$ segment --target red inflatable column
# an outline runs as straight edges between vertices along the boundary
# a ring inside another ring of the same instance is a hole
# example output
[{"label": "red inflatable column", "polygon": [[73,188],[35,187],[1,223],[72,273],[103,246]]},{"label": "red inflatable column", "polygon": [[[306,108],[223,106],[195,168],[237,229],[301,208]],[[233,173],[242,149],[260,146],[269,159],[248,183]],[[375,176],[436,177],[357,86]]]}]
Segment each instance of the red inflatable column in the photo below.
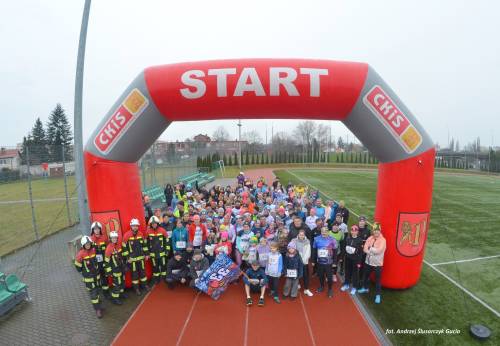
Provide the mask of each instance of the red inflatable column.
[{"label": "red inflatable column", "polygon": [[378,187],[376,201],[375,220],[381,223],[383,234],[387,241],[382,278],[382,286],[389,288],[402,289],[411,287],[417,283],[419,279],[423,262],[425,244],[429,228],[432,197],[435,149],[433,148],[417,156],[401,161],[389,163],[380,163],[379,168]]},{"label": "red inflatable column", "polygon": [[[96,156],[88,152],[84,152],[84,157],[85,163],[89,205],[92,221],[100,221],[105,229],[108,233],[112,230],[117,230],[120,235],[120,241],[123,234],[130,229],[129,225],[131,218],[137,218],[141,224],[140,230],[144,231],[146,227],[142,202],[142,194],[140,186],[140,180],[139,169],[136,163],[117,162],[104,159]],[[130,274],[127,274],[126,281],[126,286],[131,287]],[[150,276],[150,266],[146,265],[148,276]]]}]

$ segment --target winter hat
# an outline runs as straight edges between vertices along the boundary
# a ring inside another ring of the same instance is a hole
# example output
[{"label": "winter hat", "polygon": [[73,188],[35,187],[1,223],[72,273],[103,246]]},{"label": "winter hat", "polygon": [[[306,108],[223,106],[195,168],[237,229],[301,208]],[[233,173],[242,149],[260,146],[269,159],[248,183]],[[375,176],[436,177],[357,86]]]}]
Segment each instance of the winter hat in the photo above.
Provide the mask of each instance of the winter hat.
[{"label": "winter hat", "polygon": [[179,251],[175,251],[174,254],[174,256],[179,256],[177,255],[182,256],[182,253]]},{"label": "winter hat", "polygon": [[258,242],[258,238],[255,236],[254,236],[250,238],[250,243],[255,244],[259,243]]},{"label": "winter hat", "polygon": [[292,248],[292,249],[296,250],[297,248],[296,243],[293,241],[291,241],[288,245],[288,249]]},{"label": "winter hat", "polygon": [[220,233],[221,238],[229,239],[228,238],[228,232],[224,231]]}]

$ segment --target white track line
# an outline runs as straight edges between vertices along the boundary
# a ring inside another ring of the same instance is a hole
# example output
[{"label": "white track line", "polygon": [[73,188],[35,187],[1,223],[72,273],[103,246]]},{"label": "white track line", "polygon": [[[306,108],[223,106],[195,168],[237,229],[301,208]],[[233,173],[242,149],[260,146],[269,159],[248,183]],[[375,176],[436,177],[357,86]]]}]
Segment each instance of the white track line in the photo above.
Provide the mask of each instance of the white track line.
[{"label": "white track line", "polygon": [[126,328],[137,312],[143,304],[147,299],[149,295],[150,295],[154,288],[149,291],[137,307],[124,325],[119,332],[115,337],[111,343],[111,345],[115,344],[115,343],[121,335]]},{"label": "white track line", "polygon": [[248,345],[248,333],[249,315],[249,311],[250,309],[247,305],[246,310],[245,322],[244,331],[244,338],[243,345],[246,346]]},{"label": "white track line", "polygon": [[497,311],[490,306],[464,287],[458,283],[456,281],[440,270],[433,265],[424,260],[424,263],[428,265],[431,268],[454,284],[456,286],[462,290],[472,298],[489,310],[499,318],[500,318],[500,312]]},{"label": "white track line", "polygon": [[309,317],[305,308],[305,305],[303,301],[302,295],[303,294],[299,293],[299,297],[302,307],[304,315],[308,329],[310,337],[311,337],[312,345],[315,346],[316,346],[316,344]]},{"label": "white track line", "polygon": [[200,292],[198,292],[194,300],[188,315],[186,319],[182,329],[178,337],[176,344],[176,346],[179,346],[183,336],[188,324],[189,324],[194,308],[197,302],[200,295]]},{"label": "white track line", "polygon": [[475,258],[462,260],[445,262],[430,264],[434,266],[443,265],[460,263],[469,262],[481,260],[496,258],[500,257],[500,255],[495,255],[491,256],[479,257]]},{"label": "white track line", "polygon": [[[424,260],[423,262],[438,273],[451,282],[457,287],[463,291],[472,298],[489,310],[499,318],[500,318],[500,313],[489,305],[476,296],[471,292],[457,282],[446,274],[437,268],[432,264]],[[292,175],[305,184],[308,185],[314,189],[320,191],[318,188],[308,183],[293,173],[288,170],[285,171]],[[351,213],[358,217],[360,216],[351,209],[349,209]],[[323,193],[323,195],[330,199],[332,199],[331,197]]]}]

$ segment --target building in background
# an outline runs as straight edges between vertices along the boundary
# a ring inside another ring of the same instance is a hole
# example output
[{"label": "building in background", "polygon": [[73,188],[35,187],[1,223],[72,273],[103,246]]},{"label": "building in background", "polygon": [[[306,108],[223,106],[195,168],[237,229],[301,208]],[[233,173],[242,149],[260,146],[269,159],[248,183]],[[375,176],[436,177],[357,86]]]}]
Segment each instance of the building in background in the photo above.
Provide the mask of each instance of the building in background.
[{"label": "building in background", "polygon": [[14,171],[14,170],[18,170],[21,162],[19,154],[19,149],[8,149],[4,147],[0,147],[0,170],[6,170],[6,169]]}]

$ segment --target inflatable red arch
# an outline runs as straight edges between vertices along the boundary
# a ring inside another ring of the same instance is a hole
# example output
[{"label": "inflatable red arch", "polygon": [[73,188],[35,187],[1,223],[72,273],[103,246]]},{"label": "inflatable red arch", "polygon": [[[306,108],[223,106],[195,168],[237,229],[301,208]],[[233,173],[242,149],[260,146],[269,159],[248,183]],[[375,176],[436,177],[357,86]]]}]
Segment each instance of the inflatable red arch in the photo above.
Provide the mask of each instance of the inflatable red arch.
[{"label": "inflatable red arch", "polygon": [[363,63],[293,59],[242,59],[183,63],[151,67],[140,73],[119,98],[90,137],[84,152],[89,205],[92,219],[101,221],[109,229],[127,230],[130,218],[138,218],[145,228],[138,166],[136,162],[173,121],[184,121],[225,119],[304,119],[341,120],[379,160],[378,189],[376,199],[375,221],[380,222],[387,244],[382,282],[385,288],[407,288],[417,284],[420,275],[429,225],[432,194],[435,150],[431,139],[415,118],[396,95],[369,65]]}]

